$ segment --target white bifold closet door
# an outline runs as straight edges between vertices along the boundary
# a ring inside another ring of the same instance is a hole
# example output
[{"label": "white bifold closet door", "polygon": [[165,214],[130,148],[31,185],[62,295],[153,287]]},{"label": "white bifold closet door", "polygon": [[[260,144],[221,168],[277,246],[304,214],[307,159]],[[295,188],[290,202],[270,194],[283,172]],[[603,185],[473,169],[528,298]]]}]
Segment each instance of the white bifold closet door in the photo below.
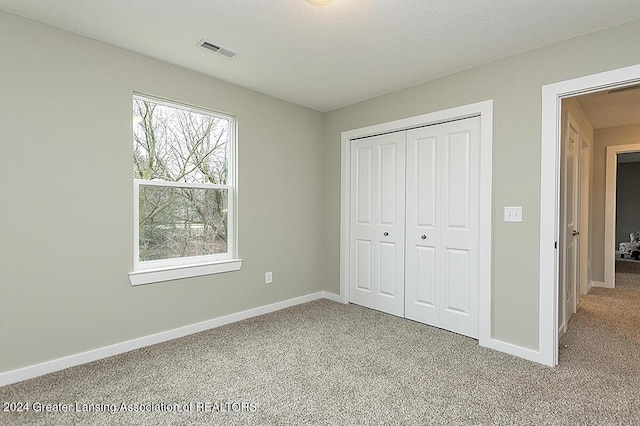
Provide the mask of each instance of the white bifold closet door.
[{"label": "white bifold closet door", "polygon": [[351,141],[350,154],[350,222],[349,285],[351,302],[432,325],[474,338],[478,337],[479,236],[480,118],[470,118],[452,122]]},{"label": "white bifold closet door", "polygon": [[351,141],[351,182],[352,194],[350,210],[351,214],[350,260],[350,300],[354,303],[386,312],[395,315],[404,316],[404,254],[405,244],[404,240],[405,200],[405,132],[400,132]]},{"label": "white bifold closet door", "polygon": [[405,317],[475,338],[478,338],[479,210],[480,151],[479,140],[480,118],[472,118],[407,131],[406,194],[406,226]]}]

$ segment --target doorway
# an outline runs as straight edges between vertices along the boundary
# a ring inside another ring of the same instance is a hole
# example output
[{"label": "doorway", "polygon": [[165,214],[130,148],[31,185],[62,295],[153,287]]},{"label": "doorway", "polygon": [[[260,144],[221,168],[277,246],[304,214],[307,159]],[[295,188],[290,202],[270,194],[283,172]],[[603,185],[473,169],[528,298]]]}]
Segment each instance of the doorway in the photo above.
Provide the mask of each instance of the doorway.
[{"label": "doorway", "polygon": [[[616,164],[616,174],[615,191],[616,195],[615,230],[616,255],[615,262],[616,275],[623,271],[635,275],[640,275],[640,214],[640,199],[638,189],[638,183],[640,179],[640,151],[618,153]],[[618,286],[618,275],[613,285]]]},{"label": "doorway", "polygon": [[618,163],[621,155],[622,156],[640,151],[640,144],[627,144],[623,145],[614,145],[607,147],[606,156],[607,165],[606,174],[606,184],[605,189],[606,193],[605,204],[605,233],[604,264],[604,280],[603,287],[610,288],[615,288],[615,252],[616,242],[620,243],[622,240],[617,237],[618,231],[616,227],[617,182],[618,168]]},{"label": "doorway", "polygon": [[562,139],[561,135],[562,121],[561,106],[562,100],[576,96],[605,91],[616,90],[632,86],[637,86],[640,82],[640,65],[625,68],[543,86],[542,91],[543,103],[541,159],[541,195],[540,228],[540,314],[539,319],[540,333],[539,350],[540,362],[552,366],[558,364],[558,341],[561,321],[562,299],[562,276],[567,267],[565,258],[560,256],[563,247],[559,246],[560,237],[567,229],[562,229],[561,210],[563,174],[562,157],[560,151]]}]

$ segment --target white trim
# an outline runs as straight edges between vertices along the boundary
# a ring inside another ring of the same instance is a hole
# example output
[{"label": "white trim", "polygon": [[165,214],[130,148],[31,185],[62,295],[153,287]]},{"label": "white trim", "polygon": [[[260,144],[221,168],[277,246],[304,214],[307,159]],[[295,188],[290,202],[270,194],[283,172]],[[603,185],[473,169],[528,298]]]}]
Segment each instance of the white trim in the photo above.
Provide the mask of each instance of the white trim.
[{"label": "white trim", "polygon": [[505,342],[491,337],[485,346],[488,348],[502,352],[534,362],[539,362],[539,355],[538,351],[520,346]]},{"label": "white trim", "polygon": [[233,259],[223,261],[162,268],[136,271],[129,273],[129,279],[132,286],[161,282],[199,276],[215,274],[240,270],[242,265],[243,259]]},{"label": "white trim", "polygon": [[542,130],[541,153],[540,202],[539,312],[539,353],[537,362],[552,366],[557,365],[558,353],[558,252],[555,248],[555,244],[558,240],[559,214],[558,204],[559,198],[559,136],[561,121],[561,98],[635,84],[640,81],[640,64],[615,70],[542,86]]},{"label": "white trim", "polygon": [[491,264],[492,252],[492,181],[493,99],[422,115],[343,132],[341,138],[341,219],[340,242],[340,297],[344,304],[349,302],[349,241],[350,159],[350,140],[381,134],[394,132],[466,118],[480,116],[480,195],[479,276],[479,345],[490,347],[491,325],[491,309],[492,273]]},{"label": "white trim", "polygon": [[178,188],[185,188],[208,189],[225,189],[231,192],[233,189],[232,185],[213,184],[207,183],[199,183],[181,182],[169,181],[158,179],[148,180],[150,179],[134,179],[134,183],[138,186],[142,185],[145,186],[173,187]]},{"label": "white trim", "polygon": [[210,108],[192,104],[177,101],[159,96],[143,94],[139,92],[133,91],[133,99],[150,102],[162,105],[170,108],[186,110],[190,112],[202,115],[207,115],[230,121],[234,121],[236,117],[232,115],[217,111]]},{"label": "white trim", "polygon": [[105,358],[148,346],[186,336],[250,318],[281,310],[286,308],[320,299],[331,293],[321,291],[315,293],[259,307],[201,322],[173,329],[88,351],[2,373],[0,373],[0,387],[64,369]]},{"label": "white trim", "polygon": [[329,300],[340,303],[344,303],[340,295],[333,293],[325,291],[322,292],[322,297]]},{"label": "white trim", "polygon": [[587,294],[589,289],[589,283],[591,279],[590,272],[590,259],[591,257],[589,248],[591,239],[590,222],[590,207],[591,197],[590,193],[592,185],[592,177],[593,173],[591,171],[593,144],[591,140],[585,135],[581,133],[581,139],[582,143],[580,156],[581,160],[581,169],[580,212],[581,216],[580,221],[580,259],[579,263],[580,273],[579,293],[577,295],[579,304],[581,296]]},{"label": "white trim", "polygon": [[609,285],[604,282],[598,281],[593,281],[589,284],[591,284],[591,288],[595,287],[602,288],[607,288],[612,289],[615,287]]},{"label": "white trim", "polygon": [[348,284],[349,280],[349,252],[350,244],[349,240],[350,230],[350,160],[350,139],[342,132],[341,139],[341,176],[340,229],[340,297],[343,303],[350,303]]},{"label": "white trim", "polygon": [[617,173],[617,154],[640,151],[640,144],[630,144],[624,145],[607,146],[606,151],[605,188],[605,213],[604,246],[603,250],[604,258],[604,278],[605,288],[615,288],[615,257],[616,243],[615,239],[616,235],[616,206],[617,202],[616,197]]}]

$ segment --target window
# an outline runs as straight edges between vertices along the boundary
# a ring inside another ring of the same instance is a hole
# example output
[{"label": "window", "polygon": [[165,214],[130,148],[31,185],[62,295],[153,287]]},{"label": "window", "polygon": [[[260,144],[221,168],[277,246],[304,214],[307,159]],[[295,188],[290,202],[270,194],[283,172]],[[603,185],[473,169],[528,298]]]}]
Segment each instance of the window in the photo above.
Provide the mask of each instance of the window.
[{"label": "window", "polygon": [[133,165],[135,230],[134,271],[129,275],[133,285],[239,269],[241,260],[234,258],[234,153],[235,120],[230,116],[134,94],[133,101]]}]

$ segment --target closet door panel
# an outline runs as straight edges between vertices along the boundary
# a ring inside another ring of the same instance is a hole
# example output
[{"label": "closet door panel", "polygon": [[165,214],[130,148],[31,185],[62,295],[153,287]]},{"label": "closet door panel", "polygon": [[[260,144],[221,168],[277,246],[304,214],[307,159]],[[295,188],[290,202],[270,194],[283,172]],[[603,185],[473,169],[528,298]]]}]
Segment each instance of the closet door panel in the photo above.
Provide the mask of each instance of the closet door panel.
[{"label": "closet door panel", "polygon": [[405,154],[406,136],[405,132],[401,132],[373,137],[377,144],[378,196],[377,206],[373,216],[378,218],[376,230],[377,248],[377,280],[375,304],[376,308],[385,312],[404,317],[405,279],[404,261],[405,255],[405,238],[404,234],[405,220]]},{"label": "closet door panel", "polygon": [[374,237],[375,233],[374,216],[375,194],[375,171],[374,146],[368,141],[354,141],[351,145],[351,174],[350,179],[352,191],[350,224],[351,229],[350,244],[350,301],[367,307],[374,308],[374,248],[375,244]]},{"label": "closet door panel", "polygon": [[448,312],[465,316],[469,316],[469,284],[469,252],[465,250],[449,249],[445,249],[445,272],[443,281],[444,289],[443,293],[444,297],[443,305],[443,309]]},{"label": "closet door panel", "polygon": [[441,232],[443,256],[442,263],[440,326],[445,329],[476,338],[478,334],[478,254],[479,198],[479,117],[442,124],[442,164],[443,170],[441,215],[443,222]]},{"label": "closet door panel", "polygon": [[350,271],[350,300],[355,303],[396,315],[404,316],[404,267],[405,245],[404,235],[405,193],[405,133],[397,133],[366,138],[351,142],[351,170],[350,185],[352,189],[351,200]]},{"label": "closet door panel", "polygon": [[392,243],[381,242],[379,245],[379,262],[378,260],[380,281],[379,290],[379,295],[393,298],[397,297],[397,290],[399,286],[396,282],[397,264],[397,255],[396,244]]},{"label": "closet door panel", "polygon": [[[411,133],[412,154],[408,159],[411,164],[411,197],[416,201],[411,203],[412,208],[416,209],[414,213],[415,217],[411,216],[411,224],[421,228],[430,229],[435,229],[437,225],[437,178],[438,164],[437,160],[438,152],[438,136],[430,130],[426,132],[417,132]],[[421,136],[420,133],[427,133]]]},{"label": "closet door panel", "polygon": [[355,165],[355,182],[353,195],[355,199],[355,208],[356,224],[361,225],[373,225],[373,205],[372,201],[373,195],[373,149],[369,146],[354,149]]},{"label": "closet door panel", "polygon": [[372,275],[373,260],[372,243],[370,240],[357,240],[355,247],[356,254],[355,259],[355,280],[356,290],[371,293],[373,288]]},{"label": "closet door panel", "polygon": [[469,172],[470,152],[470,136],[469,131],[464,130],[455,132],[445,132],[443,140],[443,201],[445,226],[449,230],[460,230],[465,231],[469,230],[470,185],[471,185]]},{"label": "closet door panel", "polygon": [[416,247],[416,270],[417,280],[420,284],[416,289],[415,300],[415,304],[423,306],[430,309],[435,309],[437,301],[436,295],[437,293],[436,264],[437,266],[436,255],[436,250],[432,247]]},{"label": "closet door panel", "polygon": [[398,173],[398,148],[397,143],[390,143],[379,146],[380,192],[379,203],[378,207],[380,214],[380,225],[402,226],[397,217],[398,209],[397,201],[398,197],[398,190],[403,189],[398,183],[399,178]]},{"label": "closet door panel", "polygon": [[407,294],[405,300],[405,317],[432,325],[438,326],[440,258],[440,216],[439,207],[440,189],[438,183],[440,179],[440,148],[441,130],[436,126],[407,131],[407,165],[406,236],[407,246],[405,286]]}]

